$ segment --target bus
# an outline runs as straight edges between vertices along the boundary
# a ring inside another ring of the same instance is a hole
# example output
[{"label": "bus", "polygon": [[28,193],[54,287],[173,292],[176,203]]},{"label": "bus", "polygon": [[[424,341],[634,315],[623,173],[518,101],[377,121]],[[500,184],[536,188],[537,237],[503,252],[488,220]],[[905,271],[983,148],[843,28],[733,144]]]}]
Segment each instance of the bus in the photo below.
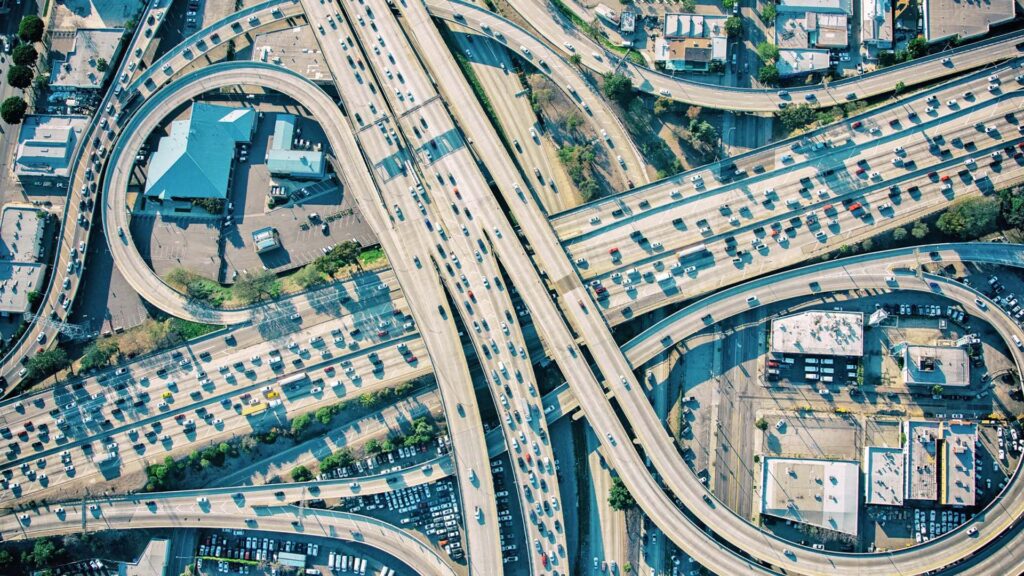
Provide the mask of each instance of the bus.
[{"label": "bus", "polygon": [[681,261],[689,259],[700,259],[705,257],[709,251],[704,243],[699,243],[683,249],[677,253],[677,258]]},{"label": "bus", "polygon": [[263,412],[267,410],[267,405],[261,402],[257,402],[253,404],[244,405],[241,411],[241,415],[245,416],[254,415]]},{"label": "bus", "polygon": [[298,373],[291,376],[278,381],[278,385],[283,388],[283,387],[294,384],[304,381],[308,379],[307,373],[303,372],[302,373]]}]

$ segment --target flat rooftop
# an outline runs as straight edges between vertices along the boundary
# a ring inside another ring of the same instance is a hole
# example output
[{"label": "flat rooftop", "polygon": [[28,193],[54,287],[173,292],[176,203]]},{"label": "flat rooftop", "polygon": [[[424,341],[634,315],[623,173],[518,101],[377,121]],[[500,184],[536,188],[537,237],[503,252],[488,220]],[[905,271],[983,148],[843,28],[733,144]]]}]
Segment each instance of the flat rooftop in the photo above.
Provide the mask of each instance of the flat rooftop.
[{"label": "flat rooftop", "polygon": [[795,13],[778,13],[775,25],[776,45],[781,49],[803,49],[809,46],[808,32],[804,13],[797,12]]},{"label": "flat rooftop", "polygon": [[122,563],[119,567],[118,576],[147,576],[160,575],[166,572],[170,555],[170,541],[166,539],[152,539],[147,545],[139,559],[133,563]]},{"label": "flat rooftop", "polygon": [[1012,20],[1015,14],[1015,4],[1013,0],[924,0],[924,36],[928,42],[935,42],[958,36],[967,39],[987,34],[992,26]]},{"label": "flat rooftop", "polygon": [[313,30],[310,26],[298,26],[291,28],[257,35],[252,49],[252,60],[275,63],[314,81],[330,82],[332,78],[323,55],[319,49]]},{"label": "flat rooftop", "polygon": [[977,437],[977,428],[976,424],[956,423],[949,423],[945,426],[943,448],[943,466],[941,494],[941,502],[946,505],[959,506],[973,506],[975,502],[976,489],[975,458],[976,454],[975,449]]},{"label": "flat rooftop", "polygon": [[17,177],[64,177],[68,175],[70,162],[76,145],[80,140],[90,120],[85,116],[39,115],[30,115],[25,117],[19,131],[17,151],[14,170]]},{"label": "flat rooftop", "polygon": [[826,13],[843,13],[848,15],[852,15],[852,0],[781,0],[778,6],[778,12],[803,12],[810,11]]},{"label": "flat rooftop", "polygon": [[100,88],[107,73],[114,68],[112,64],[102,73],[97,69],[100,59],[110,63],[114,63],[124,29],[105,29],[77,29],[71,39],[69,49],[63,51],[63,61],[53,59],[50,80],[50,88],[58,90],[91,89]]},{"label": "flat rooftop", "polygon": [[779,58],[776,64],[780,76],[789,76],[805,74],[827,70],[830,66],[829,55],[829,50],[825,49],[780,49]]},{"label": "flat rooftop", "polygon": [[771,324],[772,344],[772,352],[784,354],[804,354],[830,356],[859,357],[863,355],[863,314],[859,312],[835,311],[807,311],[800,313],[773,319]]},{"label": "flat rooftop", "polygon": [[663,31],[666,39],[688,38],[709,38],[726,36],[725,26],[726,16],[709,16],[687,13],[666,13]]},{"label": "flat rooftop", "polygon": [[938,496],[937,484],[938,474],[938,463],[937,459],[938,441],[940,437],[940,423],[917,420],[910,420],[904,424],[906,438],[905,455],[906,459],[905,470],[905,481],[906,485],[905,498],[911,500],[936,500]]},{"label": "flat rooftop", "polygon": [[40,211],[30,207],[6,206],[0,213],[0,261],[11,262],[36,262],[40,260],[42,255],[42,239],[45,221],[39,217]]},{"label": "flat rooftop", "polygon": [[866,446],[864,452],[865,504],[902,506],[904,499],[904,457],[902,448],[873,446]]},{"label": "flat rooftop", "polygon": [[913,345],[907,344],[904,348],[904,366],[902,372],[905,385],[928,386],[940,385],[946,387],[964,387],[970,385],[970,359],[965,348],[950,346]]},{"label": "flat rooftop", "polygon": [[858,463],[853,461],[823,460],[768,457],[764,459],[762,469],[762,490],[761,513],[770,515],[856,536],[858,527],[859,494],[858,487],[860,472]]},{"label": "flat rooftop", "polygon": [[864,44],[875,44],[881,48],[890,48],[893,40],[893,29],[892,6],[891,0],[861,0],[861,39]]}]

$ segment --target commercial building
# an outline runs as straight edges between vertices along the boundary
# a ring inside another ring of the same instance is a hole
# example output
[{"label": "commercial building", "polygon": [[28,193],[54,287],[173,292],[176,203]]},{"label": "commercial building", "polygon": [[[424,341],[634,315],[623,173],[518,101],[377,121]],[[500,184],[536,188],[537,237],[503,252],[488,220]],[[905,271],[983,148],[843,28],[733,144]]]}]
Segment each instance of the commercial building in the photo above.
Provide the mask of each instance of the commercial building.
[{"label": "commercial building", "polygon": [[841,311],[807,311],[791,315],[773,319],[771,326],[771,352],[779,354],[793,354],[850,357],[863,357],[863,314],[859,312]]},{"label": "commercial building", "polygon": [[636,27],[637,14],[630,6],[623,9],[619,24],[619,30],[623,33],[631,33],[635,31]]},{"label": "commercial building", "polygon": [[941,435],[940,424],[936,422],[910,420],[904,424],[904,434],[906,438],[905,455],[906,460],[905,469],[905,498],[909,500],[923,500],[936,501],[938,496],[937,484],[938,476],[938,446]]},{"label": "commercial building", "polygon": [[852,0],[781,0],[776,7],[779,13],[796,13],[813,12],[852,15]]},{"label": "commercial building", "polygon": [[275,121],[275,130],[267,156],[267,167],[271,174],[297,179],[318,179],[323,177],[325,173],[325,157],[323,152],[318,150],[311,150],[295,149],[296,137],[296,116],[289,114],[278,114]]},{"label": "commercial building", "polygon": [[902,349],[903,367],[901,373],[905,386],[920,386],[965,387],[970,385],[970,360],[967,352],[964,348],[953,346],[916,345],[903,343],[897,347]]},{"label": "commercial building", "polygon": [[29,308],[28,295],[34,291],[38,291],[45,273],[46,266],[41,263],[43,256],[43,237],[45,229],[45,219],[41,217],[39,211],[30,207],[6,206],[0,213],[0,316],[6,317],[27,312]]},{"label": "commercial building", "polygon": [[57,93],[62,93],[70,98],[82,91],[96,91],[101,88],[107,75],[114,70],[113,64],[117,59],[124,30],[116,28],[79,29],[72,32],[56,31],[52,33],[52,67],[49,83],[50,89]]},{"label": "commercial building", "polygon": [[974,423],[947,423],[944,429],[942,444],[942,454],[940,480],[940,503],[950,506],[971,506],[975,505],[976,488],[975,459],[976,455],[977,427]]},{"label": "commercial building", "polygon": [[768,457],[764,459],[762,467],[762,490],[761,513],[834,531],[853,535],[857,535],[859,505],[858,486],[860,471],[857,461],[824,460]]},{"label": "commercial building", "polygon": [[169,568],[170,548],[170,540],[160,538],[150,540],[139,559],[133,563],[125,562],[120,564],[118,571],[118,576],[166,576]]},{"label": "commercial building", "polygon": [[277,562],[284,566],[300,569],[304,569],[306,565],[306,555],[304,554],[293,553],[281,551],[277,556]]},{"label": "commercial building", "polygon": [[14,172],[21,183],[49,186],[66,187],[73,154],[88,125],[89,118],[82,116],[30,115],[25,117],[20,129],[14,168]]},{"label": "commercial building", "polygon": [[963,0],[922,0],[923,12],[924,36],[928,42],[937,42],[958,37],[962,39],[969,39],[987,34],[992,27],[1013,20],[1015,16],[1015,4],[1013,0],[989,0],[982,2],[970,2]]},{"label": "commercial building", "polygon": [[728,43],[724,16],[710,16],[681,13],[671,13],[665,15],[663,35],[656,39],[654,53],[655,61],[663,64],[666,70],[675,71],[708,71],[713,62],[725,63]]},{"label": "commercial building", "polygon": [[861,0],[860,4],[861,10],[861,43],[869,47],[874,47],[880,49],[891,49],[893,45],[893,9],[891,0]]},{"label": "commercial building", "polygon": [[786,77],[825,71],[830,67],[830,52],[826,49],[780,49],[776,67],[781,77]]},{"label": "commercial building", "polygon": [[274,227],[265,227],[253,231],[252,236],[254,248],[257,254],[262,254],[276,249],[282,247],[278,233]]},{"label": "commercial building", "polygon": [[904,501],[904,466],[905,460],[902,448],[870,446],[864,448],[864,482],[865,503],[871,505],[885,505],[902,506]]},{"label": "commercial building", "polygon": [[250,143],[256,124],[256,113],[253,109],[222,106],[198,102],[193,105],[188,119],[171,122],[169,135],[160,139],[157,150],[151,157],[145,189],[146,196],[164,199],[226,199],[237,144]]}]

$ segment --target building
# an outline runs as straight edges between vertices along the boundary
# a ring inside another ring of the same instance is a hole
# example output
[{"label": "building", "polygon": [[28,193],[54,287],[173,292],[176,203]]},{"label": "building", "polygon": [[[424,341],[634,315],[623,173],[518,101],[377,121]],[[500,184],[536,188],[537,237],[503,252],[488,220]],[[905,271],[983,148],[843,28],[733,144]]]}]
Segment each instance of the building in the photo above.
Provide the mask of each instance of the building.
[{"label": "building", "polygon": [[848,461],[767,457],[763,460],[761,513],[855,536],[858,530],[859,495],[858,486],[860,471],[857,461]]},{"label": "building", "polygon": [[[49,83],[51,90],[60,93],[65,93],[70,97],[81,91],[96,91],[101,88],[108,73],[114,70],[113,64],[117,58],[124,30],[111,28],[104,29],[79,29],[73,32],[56,31],[52,35],[53,60]],[[101,60],[107,64],[106,70],[101,71]]]},{"label": "building", "polygon": [[323,177],[325,173],[325,157],[323,151],[294,149],[296,116],[289,114],[278,114],[275,121],[275,129],[271,144],[267,154],[267,167],[271,174],[297,179],[318,179]]},{"label": "building", "polygon": [[27,312],[30,306],[28,296],[31,292],[39,290],[47,267],[41,263],[43,259],[43,241],[46,219],[40,217],[40,212],[33,208],[8,205],[0,213],[0,316],[6,317]]},{"label": "building", "polygon": [[777,6],[778,13],[802,13],[811,12],[852,15],[852,4],[851,0],[781,0]]},{"label": "building", "polygon": [[160,139],[157,149],[151,158],[145,188],[146,196],[164,199],[226,199],[234,161],[236,145],[242,143],[250,143],[256,124],[256,113],[254,109],[223,106],[197,102],[192,107],[189,119],[172,121],[168,135]]},{"label": "building", "polygon": [[666,70],[675,71],[708,71],[713,62],[724,63],[727,57],[727,34],[725,30],[726,17],[679,13],[665,14],[663,35],[657,38],[655,44],[655,61],[663,64]]},{"label": "building", "polygon": [[969,39],[987,34],[992,27],[1013,20],[1015,16],[1015,2],[1011,0],[993,0],[982,2],[967,2],[960,0],[923,0],[923,11],[924,36],[928,42],[937,42],[954,38]]},{"label": "building", "polygon": [[936,501],[938,496],[937,484],[938,474],[938,445],[941,431],[939,423],[916,420],[912,420],[904,423],[904,434],[906,438],[905,453],[905,500],[923,500]]},{"label": "building", "polygon": [[281,551],[277,556],[277,562],[284,566],[295,568],[301,570],[305,568],[306,564],[306,555],[304,554],[293,553]]},{"label": "building", "polygon": [[913,345],[904,343],[902,347],[903,368],[901,373],[906,386],[920,386],[965,387],[970,385],[970,360],[967,352],[964,348],[952,346]]},{"label": "building", "polygon": [[902,448],[867,446],[864,450],[864,482],[865,503],[871,505],[883,505],[902,506],[904,501],[904,468],[905,460]]},{"label": "building", "polygon": [[943,434],[939,500],[941,504],[951,506],[971,506],[975,505],[976,489],[975,459],[976,455],[977,427],[974,423],[951,423],[946,424]]},{"label": "building", "polygon": [[118,576],[166,576],[169,568],[168,561],[170,557],[170,540],[160,538],[150,540],[139,559],[134,562],[123,562],[119,565]]},{"label": "building", "polygon": [[771,352],[779,354],[802,354],[847,357],[863,357],[863,314],[859,312],[839,311],[807,311],[787,316],[773,319],[771,326]]},{"label": "building", "polygon": [[636,30],[637,13],[630,7],[624,8],[620,18],[619,27],[620,32],[625,33],[632,33]]},{"label": "building", "polygon": [[776,64],[780,77],[785,77],[827,71],[830,66],[830,52],[826,49],[781,49]]},{"label": "building", "polygon": [[252,237],[254,248],[257,254],[262,254],[276,249],[281,247],[280,238],[275,228],[271,227],[266,227],[252,231]]},{"label": "building", "polygon": [[893,12],[891,0],[861,0],[861,40],[862,44],[879,49],[893,49]]},{"label": "building", "polygon": [[73,155],[88,125],[88,116],[28,115],[24,119],[19,132],[14,171],[20,182],[27,184],[66,187]]}]

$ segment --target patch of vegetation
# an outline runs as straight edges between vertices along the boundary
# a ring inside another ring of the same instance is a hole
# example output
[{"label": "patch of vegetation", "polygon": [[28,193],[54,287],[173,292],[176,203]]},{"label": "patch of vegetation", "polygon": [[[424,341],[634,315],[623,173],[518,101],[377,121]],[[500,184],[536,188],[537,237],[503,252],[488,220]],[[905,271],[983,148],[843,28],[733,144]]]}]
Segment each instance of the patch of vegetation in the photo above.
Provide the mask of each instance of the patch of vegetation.
[{"label": "patch of vegetation", "polygon": [[571,179],[580,191],[584,202],[589,201],[596,194],[598,187],[593,174],[593,163],[595,159],[595,152],[592,144],[582,144],[573,146],[563,146],[558,151],[559,159],[565,167]]},{"label": "patch of vegetation", "polygon": [[290,475],[293,481],[298,482],[303,482],[307,481],[312,480],[314,476],[310,470],[306,466],[300,465],[295,467],[291,470]]},{"label": "patch of vegetation", "polygon": [[333,248],[326,254],[316,259],[313,263],[317,270],[328,276],[332,276],[342,268],[349,265],[360,265],[360,256],[362,252],[362,247],[358,242],[349,240],[341,243]]},{"label": "patch of vegetation", "polygon": [[980,197],[969,197],[955,200],[938,220],[936,224],[938,229],[945,234],[964,240],[977,238],[995,230],[1000,211],[1000,203],[996,198]]},{"label": "patch of vegetation", "polygon": [[777,15],[777,9],[774,2],[769,2],[764,4],[760,13],[760,16],[763,22],[770,25],[774,23],[776,19]]},{"label": "patch of vegetation", "polygon": [[605,96],[623,106],[628,106],[631,101],[634,97],[632,79],[623,74],[615,73],[606,73],[603,77],[603,84],[602,88]]},{"label": "patch of vegetation", "polygon": [[351,465],[355,460],[351,451],[343,448],[324,458],[319,463],[319,468],[321,472],[328,472]]},{"label": "patch of vegetation", "polygon": [[817,114],[814,109],[804,103],[796,106],[791,106],[777,112],[776,116],[786,130],[790,132],[804,128],[816,120]]},{"label": "patch of vegetation", "polygon": [[362,268],[370,268],[382,264],[386,259],[386,257],[383,249],[379,247],[362,250],[357,260]]},{"label": "patch of vegetation", "polygon": [[165,279],[168,284],[182,292],[189,298],[214,307],[219,307],[226,301],[230,299],[230,290],[211,279],[205,278],[190,270],[178,266],[167,273]]},{"label": "patch of vegetation", "polygon": [[743,27],[742,20],[739,16],[734,15],[727,18],[724,25],[728,36],[734,38],[739,36],[742,32]]},{"label": "patch of vegetation", "polygon": [[683,166],[670,148],[658,135],[655,129],[657,122],[652,110],[647,107],[643,98],[634,96],[627,108],[624,118],[626,126],[644,157],[656,168],[659,179],[683,171]]},{"label": "patch of vegetation", "polygon": [[768,429],[769,424],[767,420],[763,417],[759,417],[755,422],[755,427],[759,430],[764,431]]},{"label": "patch of vegetation", "polygon": [[241,303],[248,304],[278,297],[281,292],[281,284],[274,272],[267,270],[253,272],[245,272],[237,279],[232,289],[234,295]]},{"label": "patch of vegetation", "polygon": [[30,358],[26,365],[27,372],[26,378],[33,381],[37,381],[50,376],[65,368],[69,365],[69,361],[68,356],[65,350],[59,346],[55,346],[54,348],[38,353]]},{"label": "patch of vegetation", "polygon": [[200,208],[213,215],[219,215],[223,213],[225,202],[223,199],[211,198],[198,198],[191,200],[192,205]]},{"label": "patch of vegetation", "polygon": [[636,504],[635,500],[620,478],[615,476],[612,481],[612,485],[609,491],[608,502],[612,509],[619,511],[624,511],[633,508]]}]

